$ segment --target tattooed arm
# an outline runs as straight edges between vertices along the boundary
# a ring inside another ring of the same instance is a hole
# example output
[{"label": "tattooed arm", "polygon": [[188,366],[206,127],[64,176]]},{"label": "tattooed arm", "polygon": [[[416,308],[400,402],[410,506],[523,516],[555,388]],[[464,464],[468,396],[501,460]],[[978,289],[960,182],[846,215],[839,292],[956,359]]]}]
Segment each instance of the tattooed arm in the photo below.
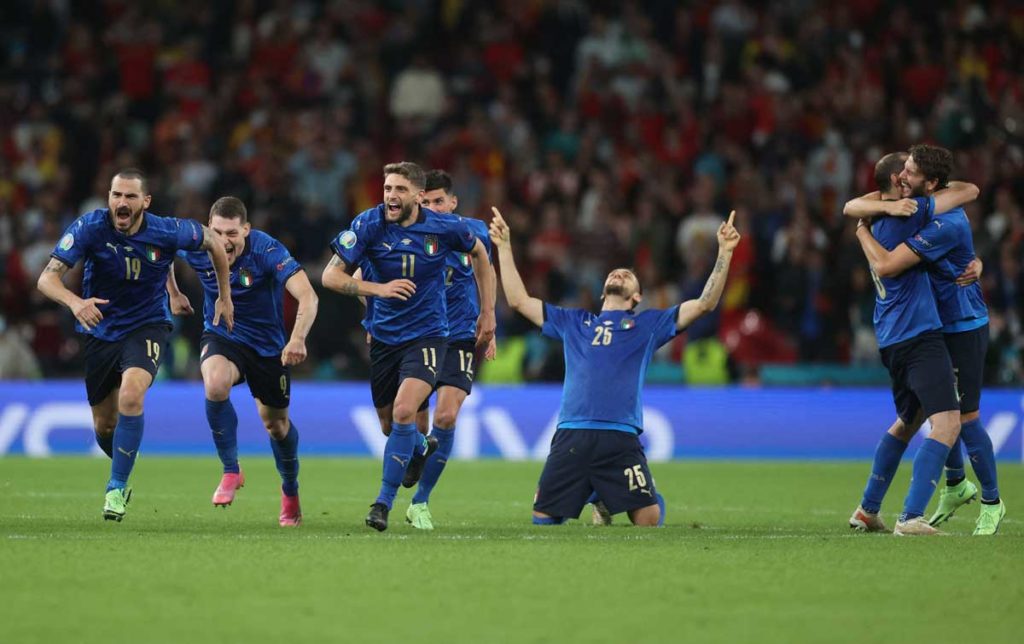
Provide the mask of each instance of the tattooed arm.
[{"label": "tattooed arm", "polygon": [[305,271],[299,270],[286,281],[285,288],[298,301],[298,306],[293,330],[289,341],[282,351],[281,361],[283,365],[294,365],[304,361],[307,355],[305,340],[311,328],[316,317],[318,306],[318,298],[310,283]]},{"label": "tattooed arm", "polygon": [[107,304],[108,300],[95,297],[83,299],[66,287],[61,280],[70,267],[56,258],[51,258],[38,279],[37,284],[38,289],[48,298],[68,308],[83,327],[88,331],[96,326],[104,317],[97,306]]},{"label": "tattooed arm", "polygon": [[415,293],[416,288],[414,283],[408,279],[398,279],[382,284],[355,278],[348,274],[346,262],[335,253],[322,273],[322,283],[324,287],[342,294],[350,296],[369,296],[407,300]]},{"label": "tattooed arm", "polygon": [[700,297],[696,299],[683,302],[680,306],[677,318],[677,329],[681,330],[685,328],[698,318],[714,310],[717,306],[723,292],[733,252],[740,239],[740,235],[733,225],[735,214],[733,210],[728,220],[720,226],[717,235],[719,246],[718,256],[711,274]]}]

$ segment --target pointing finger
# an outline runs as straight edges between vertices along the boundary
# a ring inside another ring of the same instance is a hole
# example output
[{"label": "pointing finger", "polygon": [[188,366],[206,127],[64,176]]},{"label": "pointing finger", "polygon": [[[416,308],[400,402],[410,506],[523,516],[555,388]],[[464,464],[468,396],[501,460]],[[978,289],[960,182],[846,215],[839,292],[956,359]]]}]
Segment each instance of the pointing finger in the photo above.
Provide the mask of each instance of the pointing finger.
[{"label": "pointing finger", "polygon": [[734,225],[735,213],[736,215],[735,210],[732,210],[726,223],[729,227]]}]

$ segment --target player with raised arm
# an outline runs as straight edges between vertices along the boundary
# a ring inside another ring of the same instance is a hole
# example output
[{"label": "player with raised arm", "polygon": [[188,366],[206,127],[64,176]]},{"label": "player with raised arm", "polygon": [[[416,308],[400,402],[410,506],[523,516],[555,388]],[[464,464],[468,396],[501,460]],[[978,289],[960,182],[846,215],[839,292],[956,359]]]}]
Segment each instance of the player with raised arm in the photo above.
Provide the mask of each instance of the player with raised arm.
[{"label": "player with raised arm", "polygon": [[[107,207],[84,214],[70,225],[58,243],[36,285],[45,296],[69,308],[77,319],[76,330],[86,335],[84,355],[87,398],[91,406],[97,443],[112,460],[110,477],[106,487],[103,515],[106,520],[122,521],[132,492],[127,483],[141,444],[144,424],[144,397],[161,364],[166,340],[171,328],[165,284],[176,250],[204,250],[210,255],[218,286],[218,296],[214,304],[214,319],[233,329],[234,319],[228,276],[229,269],[226,253],[207,228],[194,221],[154,215],[146,210],[151,202],[147,179],[141,171],[132,168],[119,171],[112,179]],[[61,280],[66,271],[84,259],[82,298],[68,289]]]},{"label": "player with raised arm", "polygon": [[[952,166],[952,154],[943,148],[926,145],[912,147],[900,175],[903,194],[916,198],[902,200],[911,203],[922,197],[935,214],[914,234],[890,251],[881,246],[868,232],[861,233],[873,268],[880,277],[896,276],[920,264],[927,267],[942,326],[943,337],[954,368],[960,404],[961,437],[982,487],[982,504],[974,535],[994,535],[1006,511],[999,494],[994,450],[991,441],[980,420],[980,403],[985,356],[988,342],[988,315],[981,288],[976,279],[964,285],[964,275],[973,273],[972,264],[976,263],[970,223],[960,205],[976,198],[979,190],[972,184],[946,181]],[[934,526],[948,520],[958,508],[977,497],[977,487],[965,477],[962,451],[958,440],[946,461],[946,484],[940,492],[938,507],[928,523]],[[868,197],[850,201],[846,209],[851,216],[880,211],[882,202]],[[867,517],[870,523],[878,522],[876,518]]]},{"label": "player with raised arm", "polygon": [[[179,251],[180,255],[196,270],[204,289],[204,331],[200,344],[201,371],[206,395],[205,409],[215,445],[224,471],[212,499],[213,506],[227,507],[233,502],[237,489],[245,484],[237,453],[237,415],[230,399],[231,387],[246,381],[269,438],[276,465],[282,481],[280,526],[298,526],[302,519],[298,490],[298,431],[289,417],[291,366],[301,363],[307,356],[305,340],[316,318],[318,299],[304,270],[279,241],[263,232],[251,229],[243,201],[228,195],[217,200],[210,209],[209,228],[224,247],[231,270],[231,291],[237,314],[236,322],[231,332],[214,322],[213,313],[216,285],[210,261],[204,253]],[[187,297],[178,290],[172,270],[168,280],[172,311],[177,314],[190,314],[192,309]],[[286,344],[283,305],[283,290],[288,291],[298,302],[294,328]]]},{"label": "player with raised arm", "polygon": [[[418,488],[406,513],[406,520],[417,529],[433,530],[432,518],[428,505],[430,496],[444,469],[453,447],[456,421],[462,405],[473,389],[476,325],[480,310],[480,300],[470,258],[465,252],[447,254],[444,283],[449,332],[444,362],[437,379],[437,401],[431,435],[437,440],[437,448],[422,464],[422,472],[416,470],[417,463],[411,463],[403,481],[404,487],[411,487],[419,479]],[[456,211],[459,200],[453,191],[451,177],[444,170],[432,170],[426,173],[424,195],[420,206],[448,216]],[[465,221],[490,254],[491,246],[487,225],[480,220],[466,217]],[[484,357],[493,359],[496,349],[495,340],[492,336]],[[496,282],[492,287],[492,293],[496,293]],[[496,280],[493,270],[490,278]]]},{"label": "player with raised arm", "polygon": [[[420,206],[426,184],[423,170],[415,163],[403,162],[384,166],[384,202],[358,215],[330,244],[335,254],[323,272],[323,286],[348,296],[375,296],[371,361],[371,392],[375,406],[381,408],[393,402],[393,424],[385,446],[381,489],[366,518],[366,524],[380,531],[387,530],[388,515],[412,458],[425,459],[437,441],[428,441],[416,431],[415,414],[436,385],[439,367],[443,365],[448,329],[444,283],[446,256],[451,252],[469,253],[479,291],[481,310],[477,323],[477,345],[487,344],[494,335],[493,278],[485,247],[461,217],[442,216]],[[379,283],[354,278],[346,272],[358,266],[366,257]]]},{"label": "player with raised arm", "polygon": [[529,295],[515,267],[508,225],[495,208],[489,235],[498,250],[502,286],[510,306],[540,328],[546,336],[563,340],[566,365],[565,381],[557,428],[539,482],[533,509],[533,524],[553,525],[578,516],[592,493],[596,492],[611,513],[627,512],[634,525],[658,526],[660,512],[655,497],[653,482],[639,437],[643,430],[642,401],[642,379],[653,352],[701,316],[714,310],[722,295],[733,252],[741,237],[733,226],[735,212],[719,227],[717,235],[719,247],[717,260],[700,298],[684,302],[669,310],[634,311],[642,298],[640,283],[632,270],[621,268],[610,272],[604,285],[602,310],[597,314],[554,306]]},{"label": "player with raised arm", "polygon": [[[898,275],[881,277],[877,272],[868,238],[890,251],[914,234],[929,221],[935,207],[947,209],[963,202],[935,202],[922,198],[904,206],[910,216],[883,216],[866,225],[867,219],[858,221],[857,237],[870,264],[870,270],[876,289],[874,324],[882,361],[890,372],[894,402],[898,417],[876,448],[872,470],[860,504],[849,520],[850,527],[868,531],[882,531],[886,529],[877,513],[909,440],[926,417],[930,421],[932,430],[915,456],[911,481],[902,512],[894,529],[896,535],[929,535],[939,533],[923,516],[951,447],[955,444],[960,432],[959,409],[953,367],[941,333],[942,326],[926,268],[918,265]],[[908,156],[905,152],[885,155],[875,166],[875,180],[884,199],[900,200],[899,176]]]}]

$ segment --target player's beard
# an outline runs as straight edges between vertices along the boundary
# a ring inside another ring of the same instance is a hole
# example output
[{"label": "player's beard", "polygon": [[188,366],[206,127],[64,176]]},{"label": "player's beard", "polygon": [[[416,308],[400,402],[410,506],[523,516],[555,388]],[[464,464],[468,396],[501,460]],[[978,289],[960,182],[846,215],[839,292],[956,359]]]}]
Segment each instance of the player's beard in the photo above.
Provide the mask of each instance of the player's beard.
[{"label": "player's beard", "polygon": [[610,282],[605,285],[604,292],[604,296],[614,295],[626,299],[628,296],[624,282],[620,281],[621,282]]},{"label": "player's beard", "polygon": [[399,216],[395,223],[401,225],[408,221],[411,217],[413,212],[414,203],[403,203],[401,209]]},{"label": "player's beard", "polygon": [[928,196],[925,191],[925,183],[923,182],[917,186],[914,186],[908,183],[905,184],[909,192],[909,197],[912,198],[920,197],[924,197]]},{"label": "player's beard", "polygon": [[[121,206],[112,212],[113,223],[116,230],[122,233],[126,233],[134,228],[142,215],[143,209],[140,207],[137,211],[133,212],[128,206]],[[124,222],[118,215],[122,215],[128,213],[127,226]]]}]

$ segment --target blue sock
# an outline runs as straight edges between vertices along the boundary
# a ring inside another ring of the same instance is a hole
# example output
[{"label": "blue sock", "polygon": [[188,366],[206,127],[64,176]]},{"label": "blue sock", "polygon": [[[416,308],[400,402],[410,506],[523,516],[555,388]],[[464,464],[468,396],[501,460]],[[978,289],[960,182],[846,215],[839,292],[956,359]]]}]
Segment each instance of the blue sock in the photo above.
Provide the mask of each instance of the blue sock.
[{"label": "blue sock", "polygon": [[438,440],[438,446],[436,450],[427,460],[416,492],[413,498],[413,503],[428,503],[430,495],[442,473],[450,456],[454,443],[454,429],[443,429],[433,426],[432,435]]},{"label": "blue sock", "polygon": [[927,438],[923,443],[914,459],[912,476],[908,493],[904,503],[904,509],[898,520],[903,521],[922,516],[934,492],[936,485],[941,478],[942,470],[950,448],[935,439]]},{"label": "blue sock", "polygon": [[415,423],[401,424],[393,421],[391,434],[387,438],[383,458],[383,466],[382,483],[376,503],[384,503],[390,510],[418,440],[422,435],[417,431]]},{"label": "blue sock", "polygon": [[657,525],[659,527],[663,527],[664,525],[666,513],[666,506],[665,501],[663,497],[659,492],[655,491],[655,496],[660,512],[659,519]]},{"label": "blue sock", "polygon": [[532,516],[532,523],[535,525],[560,525],[564,523],[566,519],[562,517],[542,517]]},{"label": "blue sock", "polygon": [[966,445],[971,464],[982,488],[982,501],[998,501],[1000,497],[998,488],[996,460],[992,443],[990,437],[978,418],[962,425],[961,430],[961,435]]},{"label": "blue sock", "polygon": [[207,399],[205,402],[206,416],[219,457],[222,462],[224,473],[240,473],[237,456],[237,429],[238,421],[236,412],[230,400],[214,401]]},{"label": "blue sock", "polygon": [[596,491],[593,491],[586,501],[586,504],[593,504],[600,500]]},{"label": "blue sock", "polygon": [[871,474],[869,478],[862,497],[861,506],[866,512],[877,514],[906,449],[908,445],[887,433],[882,438],[876,448]]},{"label": "blue sock", "polygon": [[423,455],[426,452],[428,445],[426,438],[426,436],[422,434],[417,430],[414,445],[414,455],[419,456]]},{"label": "blue sock", "polygon": [[113,452],[110,478],[107,485],[107,491],[117,488],[125,488],[136,459],[143,435],[144,415],[132,416],[120,414],[118,422],[113,435]]},{"label": "blue sock", "polygon": [[297,454],[299,435],[296,427],[290,421],[288,434],[280,441],[270,438],[271,445],[273,452],[277,469],[282,480],[282,492],[287,496],[295,496],[298,492],[298,484],[297,479],[299,471],[299,462]]},{"label": "blue sock", "polygon": [[947,482],[957,483],[967,477],[966,476],[963,455],[962,439],[960,437],[951,449],[945,464]]},{"label": "blue sock", "polygon": [[102,436],[96,432],[95,439],[97,444],[101,449],[109,458],[113,458],[113,433],[105,436]]}]

